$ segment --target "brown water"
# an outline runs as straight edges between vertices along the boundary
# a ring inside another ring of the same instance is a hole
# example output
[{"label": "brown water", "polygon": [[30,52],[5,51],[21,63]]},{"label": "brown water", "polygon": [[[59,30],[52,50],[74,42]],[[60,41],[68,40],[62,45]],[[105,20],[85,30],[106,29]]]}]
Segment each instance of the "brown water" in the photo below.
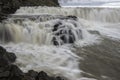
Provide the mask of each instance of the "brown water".
[{"label": "brown water", "polygon": [[80,62],[80,69],[81,69],[85,72],[81,74],[85,77],[92,78],[94,78],[98,80],[120,80],[120,41],[115,41],[105,38],[101,41],[103,42],[98,45],[88,46],[81,48],[77,48],[77,54],[83,58]]}]

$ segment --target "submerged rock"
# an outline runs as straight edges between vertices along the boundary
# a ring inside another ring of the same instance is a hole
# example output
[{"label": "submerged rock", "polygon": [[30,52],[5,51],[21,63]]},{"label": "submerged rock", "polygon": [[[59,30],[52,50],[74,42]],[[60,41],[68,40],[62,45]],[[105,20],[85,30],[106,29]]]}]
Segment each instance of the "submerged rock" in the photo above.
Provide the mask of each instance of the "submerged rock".
[{"label": "submerged rock", "polygon": [[61,16],[60,19],[65,20],[63,19],[69,20],[73,20],[77,21],[79,19],[77,17],[73,15],[68,15],[70,16],[63,16],[65,17]]},{"label": "submerged rock", "polygon": [[11,64],[14,63],[16,59],[16,55],[13,53],[5,51],[7,50],[5,49],[1,46],[0,47],[0,80],[65,80],[60,77],[53,77],[46,75],[48,74],[43,71],[39,72],[39,73],[35,71],[31,70],[30,70],[26,73],[25,73],[16,65]]},{"label": "submerged rock", "polygon": [[66,17],[68,19],[77,20],[77,17],[72,15],[70,15]]}]

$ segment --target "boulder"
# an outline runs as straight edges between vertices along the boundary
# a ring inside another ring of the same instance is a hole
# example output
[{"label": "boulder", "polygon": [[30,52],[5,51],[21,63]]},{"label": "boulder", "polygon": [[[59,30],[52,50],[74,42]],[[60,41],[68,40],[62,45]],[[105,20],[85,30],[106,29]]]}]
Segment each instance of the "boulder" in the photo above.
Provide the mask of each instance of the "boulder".
[{"label": "boulder", "polygon": [[16,55],[14,53],[8,52],[2,47],[0,45],[0,67],[9,65],[10,64],[14,62],[15,62],[16,58]]},{"label": "boulder", "polygon": [[60,77],[51,77],[47,75],[48,74],[43,71],[39,72],[39,73],[36,79],[37,80],[65,80]]},{"label": "boulder", "polygon": [[36,80],[50,80],[48,75],[43,71],[39,72],[37,78],[36,76]]},{"label": "boulder", "polygon": [[14,65],[10,65],[11,67],[10,71],[9,80],[22,80],[23,76],[24,78],[24,73],[23,73],[21,69],[20,71],[20,68],[18,66]]},{"label": "boulder", "polygon": [[6,52],[6,48],[5,50],[1,45],[0,48],[0,55],[5,53]]},{"label": "boulder", "polygon": [[27,74],[26,72],[26,76],[31,76],[29,77],[36,78],[38,76],[38,72],[37,72],[33,70],[29,70]]},{"label": "boulder", "polygon": [[[72,33],[72,29],[67,28],[67,31],[66,28],[67,26],[63,24],[60,22],[56,23],[53,27],[53,30],[52,30],[55,36],[54,36],[52,40],[54,45],[61,45],[65,43],[74,43],[75,41],[75,36],[73,32]],[[74,25],[73,23],[74,27],[77,27]]]},{"label": "boulder", "polygon": [[9,77],[10,72],[9,71],[5,71],[5,72],[0,73],[0,78],[4,78]]},{"label": "boulder", "polygon": [[11,61],[11,63],[15,62],[16,58],[17,58],[15,54],[11,52],[8,52],[7,57],[10,63]]}]

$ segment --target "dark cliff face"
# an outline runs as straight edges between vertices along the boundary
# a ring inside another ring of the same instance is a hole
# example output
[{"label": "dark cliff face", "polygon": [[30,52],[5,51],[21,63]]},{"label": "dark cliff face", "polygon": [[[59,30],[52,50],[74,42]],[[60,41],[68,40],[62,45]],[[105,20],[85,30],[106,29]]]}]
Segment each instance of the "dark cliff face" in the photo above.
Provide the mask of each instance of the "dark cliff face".
[{"label": "dark cliff face", "polygon": [[23,3],[20,5],[25,6],[59,6],[58,0],[22,0],[21,2]]},{"label": "dark cliff face", "polygon": [[0,21],[1,21],[6,18],[8,14],[12,14],[13,13],[19,8],[21,7],[19,6],[57,6],[58,8],[59,5],[58,0],[0,0]]}]

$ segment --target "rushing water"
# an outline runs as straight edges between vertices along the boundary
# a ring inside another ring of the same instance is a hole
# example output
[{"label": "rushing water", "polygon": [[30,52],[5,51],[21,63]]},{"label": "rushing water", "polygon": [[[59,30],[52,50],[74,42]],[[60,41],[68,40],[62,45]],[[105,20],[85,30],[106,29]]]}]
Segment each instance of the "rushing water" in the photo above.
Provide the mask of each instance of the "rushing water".
[{"label": "rushing water", "polygon": [[86,7],[84,6],[93,7],[119,7],[120,5],[120,1],[118,0],[58,0],[61,6],[64,7]]},{"label": "rushing water", "polygon": [[[22,7],[18,10],[17,10],[15,14],[11,15],[12,17],[0,24],[0,42],[2,46],[3,46],[9,51],[16,53],[17,57],[17,61],[14,63],[16,64],[25,72],[31,69],[38,71],[44,70],[45,71],[51,75],[55,75],[55,76],[59,75],[64,77],[70,80],[119,80],[119,76],[118,76],[120,68],[119,62],[120,54],[120,22],[120,9],[105,8],[60,8],[50,7],[52,8],[46,7]],[[70,18],[66,19],[66,16],[70,16],[68,15],[73,15],[77,16],[77,20],[71,19]],[[59,28],[55,31],[53,31],[54,27],[54,26],[59,23],[60,23]],[[58,44],[59,45],[55,46],[53,41],[54,37],[58,43]],[[75,41],[73,42],[75,43],[70,44],[70,39]],[[61,36],[64,36],[64,40],[61,39]],[[115,75],[110,75],[111,73]],[[55,34],[59,33],[59,35]],[[58,32],[63,31],[60,33]]]}]

